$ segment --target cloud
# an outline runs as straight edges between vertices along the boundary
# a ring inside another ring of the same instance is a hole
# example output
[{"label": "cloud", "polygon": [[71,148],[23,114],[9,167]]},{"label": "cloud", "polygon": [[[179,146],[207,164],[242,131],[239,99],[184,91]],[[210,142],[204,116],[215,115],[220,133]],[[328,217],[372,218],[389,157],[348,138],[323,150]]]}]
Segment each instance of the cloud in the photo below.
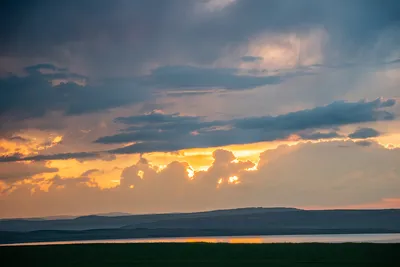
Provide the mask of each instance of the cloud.
[{"label": "cloud", "polygon": [[88,170],[81,174],[81,177],[88,177],[92,174],[100,172],[100,170],[98,169],[91,169],[89,170]]},{"label": "cloud", "polygon": [[[178,64],[184,61],[202,65],[214,63],[229,47],[246,46],[251,39],[263,34],[280,35],[286,33],[304,34],[315,28],[325,29],[330,37],[322,49],[329,60],[349,61],[363,59],[360,53],[380,45],[379,38],[388,30],[395,31],[399,21],[399,4],[397,0],[387,0],[385,5],[380,5],[374,0],[360,1],[323,1],[307,0],[295,3],[289,0],[255,1],[223,1],[222,9],[218,8],[218,12],[198,12],[199,3],[190,1],[169,0],[162,3],[154,0],[144,1],[127,1],[119,0],[108,3],[90,0],[83,4],[78,0],[72,0],[65,4],[56,4],[47,0],[36,0],[28,5],[20,0],[15,1],[5,0],[0,7],[0,23],[10,25],[5,29],[1,29],[0,56],[21,58],[50,58],[55,61],[78,66],[98,75],[139,72],[147,65],[162,62],[161,64]],[[378,52],[383,59],[398,49],[397,45],[398,37],[393,34],[390,41]],[[212,0],[203,5],[210,6],[221,6],[221,1]]]},{"label": "cloud", "polygon": [[374,144],[373,143],[372,141],[368,141],[364,140],[362,141],[358,141],[354,143],[358,145],[360,146],[367,147],[368,147]]},{"label": "cloud", "polygon": [[294,134],[305,140],[328,139],[340,137],[338,133],[333,131],[327,132],[314,132],[313,129],[330,129],[339,126],[369,122],[393,120],[395,115],[384,109],[395,105],[395,101],[391,100],[376,99],[372,101],[346,102],[342,101],[311,109],[298,111],[276,116],[251,117],[238,119],[214,121],[204,121],[202,117],[188,116],[181,116],[177,114],[165,114],[158,112],[154,112],[144,115],[116,118],[115,122],[129,125],[122,133],[98,138],[95,142],[102,144],[135,143],[124,147],[104,151],[53,154],[47,155],[38,155],[25,157],[15,156],[5,156],[0,158],[0,162],[8,162],[32,160],[37,161],[46,160],[100,158],[107,154],[129,154],[159,152],[171,152],[191,148],[217,147],[238,144],[244,144],[268,141],[284,140]]},{"label": "cloud", "polygon": [[207,0],[209,1],[205,1],[201,2],[201,6],[205,8],[207,11],[211,12],[220,11],[225,8],[232,4],[234,4],[236,0]]},{"label": "cloud", "polygon": [[73,153],[64,153],[48,155],[36,155],[32,156],[22,157],[19,155],[8,156],[4,156],[0,157],[0,162],[6,162],[27,161],[38,161],[57,160],[78,159],[87,159],[98,158],[101,156],[101,152],[77,152]]},{"label": "cloud", "polygon": [[[147,99],[149,94],[146,90],[138,90],[134,82],[128,81],[123,79],[119,80],[105,80],[96,85],[80,85],[74,82],[69,82],[52,85],[52,81],[59,79],[75,78],[80,76],[78,75],[64,71],[60,72],[60,69],[52,65],[31,66],[27,76],[10,76],[0,79],[0,121],[21,120],[29,118],[36,118],[45,116],[48,112],[60,112],[66,115],[78,115],[91,112],[102,111],[109,109],[139,102]],[[37,70],[42,68],[54,70],[56,73],[42,73]]]},{"label": "cloud", "polygon": [[19,142],[23,143],[31,141],[29,139],[19,136],[12,136],[5,139],[12,141]]},{"label": "cloud", "polygon": [[[397,26],[400,16],[393,11],[400,9],[400,4],[396,0],[389,1],[385,7],[379,6],[376,1],[355,1],[351,2],[345,1],[321,1],[308,0],[296,3],[289,1],[265,1],[261,0],[251,1],[238,1],[227,10],[224,16],[217,17],[200,26],[198,30],[209,29],[202,35],[205,39],[207,33],[210,42],[214,41],[216,46],[223,43],[246,42],[250,36],[255,36],[265,33],[278,34],[290,32],[301,34],[315,28],[324,28],[330,37],[323,49],[327,59],[334,61],[333,55],[340,55],[342,62],[346,61],[346,57],[356,59],[360,52],[368,47],[372,48],[384,31]],[[391,51],[398,49],[395,44],[396,36],[387,48]],[[379,51],[384,55],[391,55],[388,51]]]},{"label": "cloud", "polygon": [[[380,96],[391,98],[397,94],[400,33],[400,1],[389,0],[383,5],[374,0],[306,0],[302,1],[282,0],[240,0],[186,1],[176,0],[116,1],[74,0],[62,3],[46,0],[5,0],[0,2],[0,23],[8,27],[0,27],[0,135],[3,154],[0,165],[37,164],[41,161],[76,159],[80,161],[103,160],[97,163],[117,164],[126,157],[116,154],[167,152],[190,148],[204,148],[264,141],[368,138],[379,134],[363,128],[347,136],[340,135],[346,124],[361,128],[360,123],[395,120],[395,99],[353,102],[363,97],[374,99]],[[176,192],[180,196],[195,196],[197,190],[212,197],[199,206],[212,206],[214,193],[223,191],[228,202],[247,196],[246,186],[250,186],[252,192],[257,189],[244,182],[259,183],[255,176],[276,177],[289,180],[284,160],[276,167],[258,172],[245,171],[249,163],[235,164],[229,161],[233,156],[228,152],[215,152],[215,163],[209,171],[198,174],[200,189],[191,187],[185,164],[177,161],[162,171],[143,160],[124,173],[124,181],[118,189],[99,192],[98,188],[85,182],[74,184],[71,177],[59,177],[69,179],[62,192],[53,187],[47,195],[40,193],[32,204],[49,203],[48,195],[54,198],[79,195],[101,197],[109,201],[98,200],[97,205],[114,205],[112,199],[123,207],[149,201],[146,194],[130,196],[132,185],[162,192],[163,187]],[[326,164],[326,172],[304,169],[290,158],[299,178],[317,175],[330,179],[353,172],[342,173]],[[373,142],[356,140],[355,144],[339,142],[336,146],[347,146],[343,151],[380,151]],[[267,197],[261,192],[254,193],[259,199],[255,203],[273,202],[291,197],[272,189]],[[239,176],[242,195],[223,185],[216,191],[215,184],[222,178],[224,182],[235,176]],[[297,153],[287,147],[270,153],[260,166],[282,154]],[[49,149],[43,136],[63,136],[63,142]],[[79,169],[75,178],[96,177],[101,175]],[[327,147],[307,158],[311,161],[331,152]],[[358,154],[344,153],[340,156],[351,163]],[[163,199],[168,207],[176,207],[177,199]],[[166,113],[155,112],[143,115],[138,114],[162,107]],[[318,188],[308,184],[305,189],[326,190],[322,182]],[[386,165],[391,171],[386,177],[397,177],[396,169]],[[25,197],[31,195],[30,186],[39,190],[36,185],[26,185]],[[148,182],[135,176],[140,168]],[[313,149],[301,147],[298,157]],[[69,169],[69,162],[53,162]],[[284,191],[291,188],[290,182],[285,186],[277,187]],[[332,102],[343,97],[350,102]],[[140,205],[154,207],[152,201]],[[20,176],[7,181],[22,181]],[[167,184],[172,176],[174,186]],[[28,134],[39,129],[40,133]]]},{"label": "cloud", "polygon": [[263,59],[263,57],[257,56],[243,56],[242,58],[241,56],[241,60],[244,62],[253,62],[262,61]]},{"label": "cloud", "polygon": [[[180,94],[192,93],[196,93],[199,88],[203,88],[205,94],[218,89],[245,90],[268,84],[275,84],[281,82],[283,78],[278,76],[263,76],[239,75],[237,69],[222,69],[200,68],[185,66],[171,66],[156,68],[150,75],[131,78],[123,78],[103,79],[92,84],[86,77],[68,71],[50,64],[40,64],[25,68],[28,74],[27,76],[10,76],[0,79],[0,122],[21,121],[26,119],[41,118],[52,112],[57,112],[67,116],[80,115],[89,113],[106,111],[111,109],[139,103],[157,98],[156,92],[167,92],[173,90]],[[8,125],[4,122],[4,126],[0,128],[4,133]],[[81,80],[82,85],[76,79]],[[26,99],[31,100],[26,103]]]},{"label": "cloud", "polygon": [[[125,117],[119,117],[115,119],[115,122],[119,123],[135,125],[142,125],[143,123],[150,124],[158,125],[162,124],[163,125],[169,125],[173,124],[174,127],[176,123],[189,122],[198,122],[201,118],[193,116],[180,116],[179,113],[171,114],[165,114],[156,110],[154,110],[148,114],[135,116]],[[135,131],[135,128],[131,129]]]},{"label": "cloud", "polygon": [[359,128],[354,132],[350,134],[349,135],[348,137],[355,139],[365,139],[373,137],[377,137],[381,135],[382,134],[378,131],[372,128]]},{"label": "cloud", "polygon": [[[25,70],[27,72],[32,74],[33,73],[41,73],[41,71],[49,71],[58,72],[60,73],[67,72],[67,69],[63,68],[59,68],[52,64],[48,63],[41,63],[43,64],[38,64],[26,67]],[[77,76],[81,78],[87,78],[84,76]],[[77,74],[71,74],[74,76]]]},{"label": "cloud", "polygon": [[[296,44],[292,43],[291,36],[313,36],[315,29],[324,29],[328,37],[321,47],[322,59],[317,64],[329,66],[364,65],[364,52],[373,46],[377,53],[372,57],[390,61],[398,50],[396,33],[386,38],[385,32],[395,27],[399,21],[397,1],[391,0],[384,6],[377,6],[374,1],[349,3],[345,1],[320,3],[313,0],[308,0],[293,4],[285,1],[223,1],[223,8],[215,12],[198,12],[198,2],[169,0],[161,4],[154,0],[144,1],[114,1],[110,3],[100,3],[90,0],[84,4],[76,0],[57,5],[47,0],[36,0],[28,5],[19,1],[5,1],[1,2],[0,23],[10,25],[0,31],[0,69],[7,73],[21,66],[27,76],[8,76],[0,80],[0,118],[1,132],[11,131],[8,124],[59,112],[64,115],[77,115],[108,110],[161,98],[166,95],[174,97],[191,94],[207,94],[217,89],[230,90],[245,90],[267,85],[273,85],[287,81],[291,76],[280,72],[270,75],[271,71],[239,69],[244,61],[268,61],[268,54],[277,52],[267,46],[259,54],[247,50],[253,42],[264,36],[277,40],[277,46],[296,50]],[[304,75],[300,60],[304,56],[296,54],[294,58],[299,60],[294,75]],[[343,53],[345,57],[329,56],[333,50],[335,55]],[[23,129],[26,125],[18,125],[17,129]],[[32,100],[25,104],[26,97]],[[288,40],[282,40],[282,36],[287,36]],[[172,95],[171,90],[179,91]],[[151,96],[154,92],[162,94]],[[221,1],[213,1],[213,5]]]},{"label": "cloud", "polygon": [[0,163],[0,181],[8,183],[12,183],[19,180],[28,179],[35,175],[45,173],[51,173],[58,172],[58,168],[51,168],[46,166],[42,163],[24,163],[11,162],[7,163]]},{"label": "cloud", "polygon": [[312,109],[299,111],[273,117],[258,117],[241,119],[236,121],[236,127],[244,129],[263,129],[272,128],[276,130],[302,130],[312,128],[317,128],[330,127],[365,122],[369,122],[383,120],[390,120],[394,119],[394,115],[391,113],[380,109],[382,108],[391,107],[396,103],[394,99],[385,100],[377,99],[369,102],[365,101],[353,102],[338,101],[328,105]]},{"label": "cloud", "polygon": [[244,144],[268,141],[284,140],[294,134],[305,140],[328,139],[340,137],[338,133],[333,131],[327,132],[314,132],[315,129],[330,129],[339,126],[369,122],[393,120],[395,115],[384,109],[395,105],[395,101],[391,100],[376,99],[372,101],[346,102],[342,101],[311,109],[298,111],[276,116],[251,117],[238,119],[214,121],[204,121],[202,117],[188,116],[181,116],[177,114],[165,114],[158,112],[153,112],[145,115],[126,117],[117,117],[115,122],[129,125],[123,132],[114,135],[101,137],[94,142],[104,144],[135,143],[124,147],[104,151],[67,153],[22,157],[18,155],[0,157],[0,162],[8,162],[32,160],[36,161],[47,160],[100,158],[108,153],[113,154],[129,154],[159,152],[171,152],[191,148],[217,147],[238,144]]},{"label": "cloud", "polygon": [[147,85],[156,87],[162,89],[162,88],[171,89],[201,89],[208,88],[209,90],[220,89],[242,90],[247,89],[252,89],[256,87],[271,84],[276,84],[282,82],[283,77],[277,76],[255,76],[239,74],[239,69],[211,68],[203,68],[187,66],[166,66],[155,69],[149,77],[145,77],[143,83]]},{"label": "cloud", "polygon": [[[195,3],[183,3],[179,1],[171,0],[162,3],[152,0],[147,1],[129,2],[118,0],[112,3],[100,3],[90,0],[84,3],[74,0],[66,4],[57,5],[47,0],[34,0],[28,5],[22,1],[2,1],[0,8],[1,23],[8,22],[9,27],[0,31],[2,38],[0,45],[0,55],[7,55],[29,57],[50,57],[54,60],[65,62],[80,58],[86,66],[92,69],[96,68],[98,72],[104,70],[110,70],[117,65],[136,67],[135,61],[141,64],[147,59],[157,56],[166,51],[158,46],[169,39],[168,35],[173,32],[174,26],[177,34],[183,26],[175,18],[180,13],[182,19],[186,9],[190,8]],[[164,34],[160,30],[165,26],[168,34]],[[108,49],[113,48],[113,53]],[[161,51],[157,51],[158,47]]]},{"label": "cloud", "polygon": [[[320,206],[325,208],[376,203],[388,198],[399,198],[398,162],[400,158],[400,149],[389,150],[372,141],[369,147],[359,147],[353,140],[316,143],[302,143],[292,146],[282,146],[261,153],[258,167],[254,169],[255,163],[238,160],[232,152],[220,149],[213,152],[214,161],[208,170],[197,171],[190,177],[188,170],[190,166],[185,162],[172,162],[161,170],[143,158],[122,171],[120,185],[110,189],[102,189],[92,180],[84,175],[74,178],[56,176],[49,180],[50,184],[48,192],[37,190],[32,195],[31,190],[37,188],[37,184],[25,184],[2,196],[1,203],[14,209],[2,209],[2,216],[12,217],[21,216],[40,216],[52,214],[93,214],[101,212],[121,211],[135,213],[191,211],[252,206],[280,206],[297,207]],[[346,145],[347,149],[339,148]],[[353,159],[349,165],[349,158]]]},{"label": "cloud", "polygon": [[95,141],[96,143],[111,144],[138,141],[156,141],[164,138],[167,139],[179,135],[189,134],[194,131],[199,129],[220,126],[224,126],[227,122],[219,121],[203,121],[204,117],[188,116],[182,116],[178,113],[174,114],[165,114],[154,111],[148,114],[136,116],[124,117],[119,117],[115,119],[115,122],[129,125],[132,125],[122,130],[124,132],[111,136],[101,137]]},{"label": "cloud", "polygon": [[[176,129],[173,123],[171,128],[165,128],[165,124],[145,123],[134,131],[101,138],[95,141],[101,143],[119,143],[138,142],[134,144],[113,150],[110,153],[141,153],[161,151],[163,152],[179,150],[187,148],[211,147],[279,140],[287,138],[292,134],[298,133],[306,139],[334,138],[339,136],[333,132],[326,134],[316,133],[310,135],[300,131],[322,128],[330,128],[338,126],[366,122],[393,120],[394,114],[382,109],[396,104],[392,99],[386,100],[378,99],[369,102],[364,101],[356,102],[338,102],[308,110],[303,110],[273,117],[272,116],[254,117],[224,121],[218,121],[202,122],[192,117],[189,121],[185,116]],[[158,115],[165,116],[165,120],[170,119],[169,115]],[[180,120],[175,114],[174,120]],[[152,115],[147,120],[152,121]]]},{"label": "cloud", "polygon": [[96,186],[98,185],[89,178],[90,177],[84,176],[83,176],[75,178],[66,178],[60,177],[58,174],[48,181],[51,183],[51,189],[59,187],[64,187],[68,186],[72,187],[81,186]]},{"label": "cloud", "polygon": [[332,132],[325,132],[327,133],[320,132],[304,133],[300,133],[299,136],[304,140],[315,140],[326,139],[330,139],[342,137],[341,135],[334,131],[330,131]]}]

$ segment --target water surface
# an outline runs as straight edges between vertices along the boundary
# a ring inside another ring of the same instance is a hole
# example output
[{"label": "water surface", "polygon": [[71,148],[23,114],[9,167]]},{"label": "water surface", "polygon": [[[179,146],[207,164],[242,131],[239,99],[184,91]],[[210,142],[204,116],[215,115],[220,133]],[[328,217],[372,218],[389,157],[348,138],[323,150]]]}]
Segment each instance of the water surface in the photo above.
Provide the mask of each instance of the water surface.
[{"label": "water surface", "polygon": [[203,237],[188,237],[166,238],[152,238],[130,239],[120,239],[98,240],[65,241],[47,242],[20,243],[5,245],[8,246],[35,245],[51,245],[74,244],[91,244],[114,243],[185,243],[196,242],[219,243],[300,243],[311,243],[315,242],[320,243],[344,243],[348,242],[363,243],[400,243],[400,234],[332,234],[330,235],[286,235],[264,236],[225,236]]}]

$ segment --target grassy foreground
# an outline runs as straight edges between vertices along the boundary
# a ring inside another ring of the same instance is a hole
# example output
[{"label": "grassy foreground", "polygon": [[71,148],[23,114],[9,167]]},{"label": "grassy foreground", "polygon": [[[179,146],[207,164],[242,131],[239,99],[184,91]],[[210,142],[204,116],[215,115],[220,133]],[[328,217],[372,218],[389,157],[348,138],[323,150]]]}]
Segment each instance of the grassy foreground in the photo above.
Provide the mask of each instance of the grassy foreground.
[{"label": "grassy foreground", "polygon": [[283,266],[304,266],[356,267],[360,266],[391,267],[400,266],[400,244],[318,244],[314,243],[306,244],[227,244],[183,243],[156,244],[90,244],[68,245],[38,246],[4,247],[0,247],[1,262],[6,264],[2,266],[68,266],[72,267],[109,266]]}]

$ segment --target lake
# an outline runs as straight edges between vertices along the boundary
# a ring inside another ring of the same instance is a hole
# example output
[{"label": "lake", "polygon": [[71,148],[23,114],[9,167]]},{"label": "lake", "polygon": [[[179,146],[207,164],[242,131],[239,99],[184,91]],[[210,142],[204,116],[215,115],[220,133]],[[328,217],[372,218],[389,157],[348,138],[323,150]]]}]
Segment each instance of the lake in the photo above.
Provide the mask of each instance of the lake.
[{"label": "lake", "polygon": [[196,242],[219,243],[254,243],[252,244],[260,243],[315,243],[313,242],[321,243],[345,243],[349,242],[360,243],[400,243],[400,234],[334,234],[330,235],[286,235],[264,236],[234,236],[196,237],[188,237],[166,238],[153,238],[131,239],[120,239],[98,240],[68,241],[46,242],[23,243],[3,245],[0,246],[43,245],[81,244],[91,244],[114,243],[183,243]]}]

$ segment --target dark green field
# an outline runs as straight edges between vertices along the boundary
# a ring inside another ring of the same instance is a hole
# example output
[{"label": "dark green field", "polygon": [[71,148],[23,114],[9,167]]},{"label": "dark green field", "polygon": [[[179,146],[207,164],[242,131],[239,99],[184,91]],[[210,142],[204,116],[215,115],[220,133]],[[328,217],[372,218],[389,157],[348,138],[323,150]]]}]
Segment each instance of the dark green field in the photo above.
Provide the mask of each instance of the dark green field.
[{"label": "dark green field", "polygon": [[194,243],[178,244],[171,243],[169,244],[104,244],[70,245],[38,246],[4,247],[0,247],[0,258],[3,266],[68,266],[72,267],[109,266],[317,266],[344,267],[370,266],[381,267],[400,267],[400,244],[318,244],[314,243],[306,244],[219,244]]}]

